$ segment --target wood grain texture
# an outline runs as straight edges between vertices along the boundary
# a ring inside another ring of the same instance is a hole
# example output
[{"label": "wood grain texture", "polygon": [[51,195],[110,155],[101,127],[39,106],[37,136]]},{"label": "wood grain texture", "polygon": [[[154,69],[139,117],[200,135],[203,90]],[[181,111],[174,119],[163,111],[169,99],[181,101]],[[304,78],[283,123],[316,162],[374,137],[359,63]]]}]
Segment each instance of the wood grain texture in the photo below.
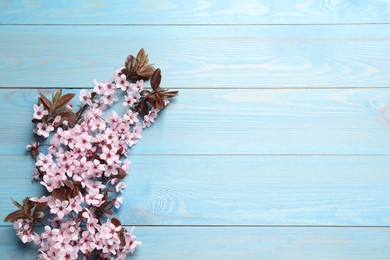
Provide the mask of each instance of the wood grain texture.
[{"label": "wood grain texture", "polygon": [[[390,190],[390,161],[388,156],[252,156],[131,156],[132,168],[130,174],[126,179],[127,187],[123,193],[124,203],[122,207],[116,214],[123,224],[130,225],[283,225],[370,226],[390,226],[389,204]],[[17,156],[0,156],[0,220],[17,208],[11,203],[10,196],[19,201],[28,196],[39,196],[43,194],[43,187],[38,183],[30,184],[33,173],[33,160],[26,155]]]},{"label": "wood grain texture", "polygon": [[[166,110],[162,112],[155,126],[144,131],[142,140],[132,150],[132,154],[303,154],[390,154],[390,89],[361,89],[357,90],[345,89],[338,90],[326,89],[285,90],[181,90],[179,97],[173,100]],[[0,154],[23,154],[25,145],[33,139],[31,118],[32,114],[32,104],[36,102],[38,95],[38,90],[1,89],[0,94],[0,109],[2,113],[2,119],[0,123]],[[112,109],[119,113],[123,109],[120,103]],[[52,90],[47,90],[43,93],[51,94]]]},{"label": "wood grain texture", "polygon": [[77,1],[73,0],[69,1],[64,0],[56,1],[43,0],[39,1],[15,1],[9,0],[0,2],[0,24],[7,24],[301,24],[314,23],[318,24],[341,23],[389,23],[390,2],[386,0],[338,1],[319,0],[321,1],[293,0],[276,1],[268,0],[246,0],[242,1],[226,0],[194,0],[190,1],[170,0],[158,1],[154,0],[134,1],[117,1],[99,0]]},{"label": "wood grain texture", "polygon": [[163,85],[172,88],[291,88],[390,87],[390,25],[358,25],[338,26],[188,26],[136,26],[0,26],[0,87],[37,88],[81,88],[92,87],[93,78],[104,81],[112,75],[114,66],[122,66],[127,54],[136,53],[142,46],[146,49],[155,65],[162,68],[164,78]]},{"label": "wood grain texture", "polygon": [[[136,235],[143,243],[129,259],[163,260],[167,259],[178,260],[186,259],[191,260],[207,259],[226,260],[253,259],[288,260],[317,259],[322,260],[326,259],[339,260],[351,259],[358,260],[366,260],[387,259],[390,252],[390,229],[366,228],[285,228],[235,227],[224,228],[180,227],[138,227],[134,230]],[[12,259],[23,260],[36,258],[37,252],[29,246],[23,246],[17,239],[11,227],[0,227],[0,251],[4,260]]]}]

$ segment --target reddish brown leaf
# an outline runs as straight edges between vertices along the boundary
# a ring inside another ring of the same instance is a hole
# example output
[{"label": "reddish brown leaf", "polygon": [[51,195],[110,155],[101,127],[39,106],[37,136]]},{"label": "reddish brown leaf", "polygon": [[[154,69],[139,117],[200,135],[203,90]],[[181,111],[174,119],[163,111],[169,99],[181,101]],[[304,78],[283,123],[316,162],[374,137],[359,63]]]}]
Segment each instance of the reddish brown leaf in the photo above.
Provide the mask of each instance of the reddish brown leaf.
[{"label": "reddish brown leaf", "polygon": [[118,155],[122,155],[123,151],[123,147],[121,146],[117,151],[116,155],[117,154]]},{"label": "reddish brown leaf", "polygon": [[55,199],[59,199],[59,200],[63,201],[67,199],[67,195],[65,190],[62,188],[57,188],[52,191],[52,195]]},{"label": "reddish brown leaf", "polygon": [[121,232],[120,234],[119,232],[120,244],[123,248],[126,244],[126,242],[124,234]]},{"label": "reddish brown leaf", "polygon": [[58,89],[55,93],[52,94],[52,102],[54,105],[55,107],[55,105],[62,95],[62,89]]},{"label": "reddish brown leaf", "polygon": [[127,173],[120,167],[118,169],[117,167],[118,174],[115,176],[119,179],[124,179],[126,177]]},{"label": "reddish brown leaf", "polygon": [[138,63],[135,57],[131,55],[129,55],[126,60],[125,63],[125,67],[128,71],[130,75],[137,71],[138,67]]},{"label": "reddish brown leaf", "polygon": [[78,213],[77,218],[77,222],[81,222],[81,221],[83,218],[82,214],[84,214],[82,213],[86,211],[84,210],[82,210],[82,211]]},{"label": "reddish brown leaf", "polygon": [[32,207],[34,206],[34,202],[30,201],[29,198],[30,197],[26,197],[23,201],[23,204],[22,209],[25,214],[29,215],[31,212]]},{"label": "reddish brown leaf", "polygon": [[22,205],[13,199],[11,198],[13,204],[20,209],[22,209]]},{"label": "reddish brown leaf", "polygon": [[45,216],[44,212],[40,211],[34,211],[33,218],[36,219],[40,220],[41,219]]},{"label": "reddish brown leaf", "polygon": [[62,181],[66,186],[72,189],[74,188],[74,186],[72,182],[68,180],[63,180],[65,181]]},{"label": "reddish brown leaf", "polygon": [[58,99],[54,106],[54,110],[59,108],[67,104],[68,104],[68,102],[76,95],[72,93],[67,93],[69,94],[66,94]]},{"label": "reddish brown leaf", "polygon": [[116,218],[115,217],[111,219],[111,223],[115,225],[116,227],[121,226],[121,222]]},{"label": "reddish brown leaf", "polygon": [[137,70],[137,74],[140,76],[141,76],[145,78],[150,78],[153,74],[155,72],[155,68],[151,65],[146,65],[142,67]]},{"label": "reddish brown leaf", "polygon": [[149,60],[148,62],[148,55],[146,54],[144,49],[142,48],[141,48],[137,55],[137,58],[136,59],[138,63],[139,67],[143,67],[144,65],[148,64]]},{"label": "reddish brown leaf", "polygon": [[4,220],[4,222],[12,222],[18,219],[27,219],[30,217],[21,210],[16,210],[18,211],[15,211],[11,213],[7,216],[6,217]]},{"label": "reddish brown leaf", "polygon": [[47,202],[39,202],[41,203],[36,203],[35,210],[36,211],[42,210],[47,207]]},{"label": "reddish brown leaf", "polygon": [[113,215],[115,213],[111,210],[105,209],[103,209],[103,213],[110,215]]},{"label": "reddish brown leaf", "polygon": [[40,99],[39,99],[42,103],[45,108],[49,111],[49,113],[51,112],[53,107],[51,102],[46,98],[46,96],[41,93],[40,94]]},{"label": "reddish brown leaf", "polygon": [[68,121],[69,124],[74,125],[76,124],[77,116],[71,110],[67,109],[65,109],[58,111],[55,115],[55,116],[60,115],[61,117],[61,122],[66,121],[64,120]]},{"label": "reddish brown leaf", "polygon": [[173,97],[178,95],[178,91],[165,91],[164,93],[163,91],[163,95],[166,97]]},{"label": "reddish brown leaf", "polygon": [[153,74],[150,83],[151,81],[151,85],[152,89],[156,91],[160,85],[162,77],[161,75],[161,71],[159,68],[155,70]]}]

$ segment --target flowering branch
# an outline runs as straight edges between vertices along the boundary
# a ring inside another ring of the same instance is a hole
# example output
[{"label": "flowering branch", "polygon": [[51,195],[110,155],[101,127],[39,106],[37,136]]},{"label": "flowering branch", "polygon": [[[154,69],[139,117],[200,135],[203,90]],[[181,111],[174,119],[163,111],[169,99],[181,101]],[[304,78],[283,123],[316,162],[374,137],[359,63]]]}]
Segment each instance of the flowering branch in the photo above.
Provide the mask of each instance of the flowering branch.
[{"label": "flowering branch", "polygon": [[[116,217],[109,217],[123,204],[123,198],[118,196],[127,185],[123,180],[129,172],[131,162],[126,158],[130,149],[141,137],[142,130],[152,124],[160,111],[169,103],[168,98],[176,96],[178,92],[160,88],[161,71],[148,64],[148,57],[142,48],[136,57],[130,55],[126,60],[124,68],[117,69],[112,79],[106,83],[95,82],[95,86],[92,92],[80,91],[79,99],[83,106],[74,114],[70,102],[76,94],[62,94],[61,89],[53,93],[51,101],[41,93],[38,99],[38,104],[34,104],[33,122],[36,126],[34,130],[35,136],[45,139],[50,137],[49,146],[46,152],[42,151],[42,145],[37,141],[26,147],[35,161],[36,171],[33,179],[38,181],[47,189],[47,194],[38,198],[24,198],[22,205],[13,200],[14,205],[19,208],[7,216],[4,221],[14,222],[14,227],[23,243],[32,242],[39,246],[39,259],[76,259],[82,255],[86,259],[125,259],[128,254],[133,253],[136,247],[141,244],[132,233],[133,229],[127,231]],[[124,94],[123,106],[127,109],[121,117],[114,111],[104,118],[102,113],[116,102],[120,93]],[[44,231],[39,235],[33,228],[39,223],[44,224]],[[144,80],[151,80],[151,90],[144,89]]]}]

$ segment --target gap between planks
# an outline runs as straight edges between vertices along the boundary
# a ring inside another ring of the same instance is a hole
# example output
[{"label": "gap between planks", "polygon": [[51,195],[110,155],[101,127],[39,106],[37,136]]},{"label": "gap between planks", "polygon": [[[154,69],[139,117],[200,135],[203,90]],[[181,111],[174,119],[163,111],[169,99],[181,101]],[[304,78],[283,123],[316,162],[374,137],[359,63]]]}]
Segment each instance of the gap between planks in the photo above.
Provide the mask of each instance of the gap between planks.
[{"label": "gap between planks", "polygon": [[188,24],[184,23],[180,24],[171,23],[161,24],[77,24],[73,23],[61,24],[48,24],[50,23],[42,24],[33,23],[29,24],[23,24],[0,24],[0,26],[83,26],[87,27],[90,26],[109,27],[120,26],[137,27],[141,26],[156,27],[162,26],[173,27],[177,26],[178,27],[188,26],[189,27],[226,27],[231,26],[235,27],[256,26],[312,26],[346,26],[367,25],[390,25],[390,23],[289,23],[271,24],[263,23],[255,24],[257,23],[249,24]]}]

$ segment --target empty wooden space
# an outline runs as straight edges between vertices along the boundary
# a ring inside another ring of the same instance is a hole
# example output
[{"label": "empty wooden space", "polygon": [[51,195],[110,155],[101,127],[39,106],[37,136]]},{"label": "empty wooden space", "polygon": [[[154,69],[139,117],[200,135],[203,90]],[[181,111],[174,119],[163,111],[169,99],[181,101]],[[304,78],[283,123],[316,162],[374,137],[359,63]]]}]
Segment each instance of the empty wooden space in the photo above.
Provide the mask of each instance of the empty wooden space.
[{"label": "empty wooden space", "polygon": [[[140,259],[390,259],[390,109],[390,1],[311,1],[307,0],[181,1],[177,0],[155,1],[41,1],[0,1],[0,216],[2,220],[13,208],[10,197],[20,200],[27,196],[39,196],[44,190],[38,183],[31,183],[34,162],[25,152],[25,146],[32,138],[32,105],[40,92],[50,93],[58,87],[77,94],[81,88],[93,88],[93,79],[104,81],[111,77],[114,67],[121,66],[126,55],[145,47],[152,62],[163,70],[163,87],[180,90],[180,94],[161,115],[154,126],[144,132],[142,140],[131,150],[132,170],[126,181],[128,186],[124,193],[124,205],[117,213],[123,224],[136,227],[135,235],[144,243],[131,258]],[[0,251],[3,259],[34,259],[37,251],[18,242],[10,223],[1,223],[0,230]],[[112,109],[122,111],[120,104]]]}]

